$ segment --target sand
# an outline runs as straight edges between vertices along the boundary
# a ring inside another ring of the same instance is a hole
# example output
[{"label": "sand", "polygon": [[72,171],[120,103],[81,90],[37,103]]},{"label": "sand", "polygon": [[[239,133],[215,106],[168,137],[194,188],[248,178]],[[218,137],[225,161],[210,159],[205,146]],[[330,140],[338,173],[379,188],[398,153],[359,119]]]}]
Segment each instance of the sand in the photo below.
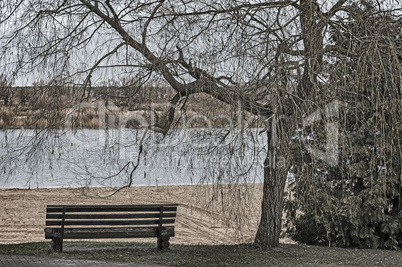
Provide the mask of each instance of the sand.
[{"label": "sand", "polygon": [[180,186],[136,187],[124,189],[111,197],[105,198],[100,197],[112,192],[110,188],[28,189],[24,190],[18,189],[0,189],[0,244],[44,241],[45,207],[49,204],[138,204],[175,203],[179,204],[175,228],[176,236],[171,239],[171,243],[190,244],[231,244],[252,242],[257,229],[260,212],[260,206],[262,194],[262,184],[252,184],[250,185],[214,185]]}]

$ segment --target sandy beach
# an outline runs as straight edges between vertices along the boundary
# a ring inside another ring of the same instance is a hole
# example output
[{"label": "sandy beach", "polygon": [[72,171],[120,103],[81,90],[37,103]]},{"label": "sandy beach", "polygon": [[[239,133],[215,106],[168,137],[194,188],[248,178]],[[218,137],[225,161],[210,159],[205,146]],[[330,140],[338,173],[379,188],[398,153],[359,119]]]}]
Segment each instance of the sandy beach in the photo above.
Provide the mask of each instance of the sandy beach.
[{"label": "sandy beach", "polygon": [[252,242],[256,232],[259,218],[262,188],[262,184],[250,184],[246,185],[212,185],[180,186],[134,187],[125,189],[110,197],[102,198],[113,192],[111,188],[87,188],[43,189],[0,189],[0,244],[45,241],[44,237],[45,209],[47,204],[142,204],[165,203],[178,203],[179,207],[176,222],[176,235],[171,241],[172,243],[189,244],[230,244]]}]

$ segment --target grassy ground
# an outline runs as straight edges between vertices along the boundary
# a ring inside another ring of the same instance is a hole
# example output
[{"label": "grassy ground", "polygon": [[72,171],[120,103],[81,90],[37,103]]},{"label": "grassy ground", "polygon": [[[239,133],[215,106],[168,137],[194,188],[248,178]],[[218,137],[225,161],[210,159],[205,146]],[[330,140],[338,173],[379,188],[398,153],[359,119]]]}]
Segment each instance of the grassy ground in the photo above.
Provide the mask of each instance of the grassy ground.
[{"label": "grassy ground", "polygon": [[0,245],[0,254],[9,254],[30,255],[60,258],[86,259],[160,265],[177,266],[338,266],[402,266],[402,251],[369,250],[334,248],[300,245],[292,245],[284,244],[279,247],[269,251],[262,251],[249,245],[217,246],[205,246],[171,245],[171,252],[160,252],[155,249],[155,244],[141,243],[114,243],[80,242],[64,242],[64,253],[51,253],[48,242],[32,243],[9,245]]}]

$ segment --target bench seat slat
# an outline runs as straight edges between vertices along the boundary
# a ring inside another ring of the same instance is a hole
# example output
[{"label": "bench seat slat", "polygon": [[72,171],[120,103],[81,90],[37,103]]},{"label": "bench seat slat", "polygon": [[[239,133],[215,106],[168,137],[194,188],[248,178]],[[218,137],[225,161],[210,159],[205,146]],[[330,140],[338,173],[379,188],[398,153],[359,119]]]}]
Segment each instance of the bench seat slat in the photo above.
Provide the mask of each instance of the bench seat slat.
[{"label": "bench seat slat", "polygon": [[[67,214],[65,215],[65,219],[128,219],[133,218],[140,219],[153,218],[157,218],[161,217],[159,212],[156,213],[133,213],[111,214],[101,214],[97,213],[87,214]],[[57,219],[61,220],[62,218],[62,214],[54,213],[49,213],[46,215],[46,219]],[[163,213],[163,218],[171,218],[176,217],[176,213]]]},{"label": "bench seat slat", "polygon": [[[154,237],[158,237],[158,227],[130,227],[132,228],[124,227],[120,228],[64,228],[64,239],[86,239],[121,238],[131,238]],[[45,239],[52,239],[54,234],[52,232],[60,229],[49,228],[45,228]],[[166,231],[168,236],[173,237],[174,235],[174,226],[167,226],[162,229]]]},{"label": "bench seat slat", "polygon": [[112,205],[114,204],[110,204],[90,205],[47,205],[48,208],[57,208],[68,207],[87,208],[92,208],[92,207],[96,208],[103,207],[112,208],[129,207],[140,208],[159,207],[161,206],[166,207],[176,207],[179,205],[177,204],[166,204],[161,203],[157,204],[132,204],[134,205],[128,204],[121,204],[123,205],[118,204]]},{"label": "bench seat slat", "polygon": [[[66,219],[64,223],[65,226],[74,225],[155,225],[159,224],[159,220],[68,220]],[[58,220],[52,221],[53,220],[49,220],[47,221],[46,222],[46,226],[57,226],[62,225],[62,221]],[[175,219],[163,219],[161,224],[173,224],[175,221]]]},{"label": "bench seat slat", "polygon": [[136,205],[109,205],[105,206],[101,205],[91,205],[69,206],[51,206],[47,205],[47,213],[59,213],[63,211],[63,207],[65,207],[67,212],[152,212],[156,212],[160,211],[160,206],[163,206],[163,210],[167,212],[176,211],[177,209],[177,205],[150,205],[148,206],[144,205],[140,206]]}]

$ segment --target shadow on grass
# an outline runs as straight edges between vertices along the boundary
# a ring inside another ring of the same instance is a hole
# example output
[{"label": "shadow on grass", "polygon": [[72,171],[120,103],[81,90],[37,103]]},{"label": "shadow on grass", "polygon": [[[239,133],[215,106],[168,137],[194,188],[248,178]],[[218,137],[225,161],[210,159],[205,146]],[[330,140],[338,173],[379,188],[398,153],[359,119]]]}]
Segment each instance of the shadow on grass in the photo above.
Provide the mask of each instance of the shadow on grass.
[{"label": "shadow on grass", "polygon": [[279,247],[268,251],[264,251],[247,244],[222,246],[207,246],[183,245],[171,244],[171,252],[159,252],[156,248],[154,243],[103,242],[64,242],[64,253],[51,253],[48,242],[5,245],[0,245],[0,254],[10,254],[27,255],[71,259],[83,259],[158,265],[177,266],[307,266],[400,266],[402,259],[402,251],[368,250],[334,248],[289,244],[283,244]]}]

